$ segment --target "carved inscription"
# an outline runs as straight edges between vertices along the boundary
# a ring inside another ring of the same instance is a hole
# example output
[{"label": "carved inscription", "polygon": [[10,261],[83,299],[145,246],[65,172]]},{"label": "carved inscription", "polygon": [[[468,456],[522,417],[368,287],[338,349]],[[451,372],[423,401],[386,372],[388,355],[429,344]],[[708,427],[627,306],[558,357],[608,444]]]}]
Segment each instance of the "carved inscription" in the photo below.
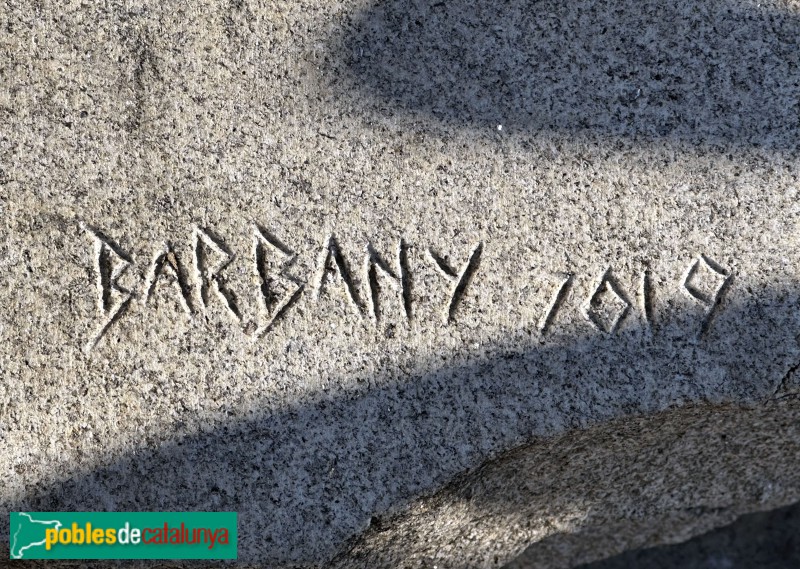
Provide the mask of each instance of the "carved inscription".
[{"label": "carved inscription", "polygon": [[449,323],[453,320],[454,314],[463,296],[465,289],[477,270],[483,248],[483,243],[478,243],[474,248],[466,262],[458,273],[451,267],[447,261],[431,250],[428,251],[430,257],[441,274],[452,283],[451,299],[444,315],[444,323]]},{"label": "carved inscription", "polygon": [[336,273],[341,280],[352,306],[357,315],[361,317],[363,313],[362,305],[352,279],[349,268],[333,235],[329,235],[326,240],[321,252],[319,259],[314,296],[315,300],[319,300],[321,292],[328,282],[334,280]]},{"label": "carved inscription", "polygon": [[155,254],[148,273],[147,282],[145,288],[145,303],[149,302],[155,290],[156,286],[165,274],[169,274],[172,278],[177,291],[180,304],[187,315],[192,316],[194,313],[188,280],[185,270],[179,261],[171,243],[164,243],[163,247]]},{"label": "carved inscription", "polygon": [[226,286],[222,272],[234,259],[233,253],[228,250],[219,238],[212,235],[206,230],[195,227],[193,233],[193,246],[195,274],[199,283],[200,303],[204,311],[208,309],[210,290],[214,291],[229,313],[236,321],[241,322],[241,316],[233,294]]},{"label": "carved inscription", "polygon": [[607,333],[613,333],[627,314],[631,306],[630,302],[622,291],[618,283],[611,273],[611,269],[606,269],[599,278],[591,294],[587,299],[583,307],[584,314],[589,321],[600,330]]},{"label": "carved inscription", "polygon": [[[680,281],[680,288],[686,295],[706,307],[706,314],[700,329],[700,337],[706,335],[710,328],[712,321],[717,315],[724,296],[732,281],[732,274],[706,255],[701,254],[688,265]],[[615,333],[634,307],[634,303],[624,290],[610,268],[606,268],[594,281],[581,307],[582,314],[597,330],[609,334]],[[568,273],[557,274],[558,283],[553,292],[550,301],[537,324],[537,328],[543,334],[547,333],[571,289],[575,275]],[[652,330],[654,326],[654,314],[651,270],[645,268],[640,277],[638,294],[642,319],[647,327]]]},{"label": "carved inscription", "polygon": [[682,283],[684,291],[692,298],[698,301],[706,307],[707,313],[701,329],[701,335],[706,335],[717,312],[720,302],[732,279],[732,275],[713,260],[701,254],[695,260],[686,271]]},{"label": "carved inscription", "polygon": [[653,307],[651,275],[649,270],[645,270],[641,275],[640,296],[642,307],[641,306],[644,319],[648,326],[653,327]]},{"label": "carved inscription", "polygon": [[[182,310],[191,318],[198,312],[206,314],[212,302],[217,302],[237,323],[242,324],[243,318],[234,293],[226,282],[225,271],[235,259],[235,254],[210,229],[194,226],[191,233],[193,260],[191,270],[184,266],[172,243],[166,242],[157,248],[148,267],[144,285],[143,304],[149,304],[158,286],[169,286]],[[317,302],[328,287],[341,287],[359,319],[367,312],[376,324],[381,320],[382,282],[395,290],[401,299],[404,319],[409,322],[412,317],[411,282],[407,245],[403,239],[399,240],[391,262],[367,242],[363,265],[364,281],[367,286],[368,305],[362,301],[349,266],[334,235],[328,235],[319,253],[311,297]],[[254,326],[253,338],[257,339],[262,337],[291,310],[306,289],[305,283],[290,273],[297,256],[282,241],[259,225],[253,225],[252,267],[258,283],[260,311],[259,323]],[[117,284],[119,277],[132,263],[131,258],[100,232],[85,226],[95,243],[95,265],[98,309],[102,322],[87,344],[87,350],[91,350],[127,307],[134,295]],[[483,246],[480,242],[471,252],[462,268],[456,272],[441,258],[434,256],[436,266],[453,285],[445,312],[445,322],[453,321],[456,310],[477,269]]]},{"label": "carved inscription", "polygon": [[[206,315],[212,305],[228,314],[232,320],[255,339],[261,338],[289,313],[307,289],[306,283],[291,271],[298,256],[276,236],[257,224],[253,228],[252,269],[257,284],[258,314],[255,323],[244,324],[236,294],[224,275],[237,257],[211,229],[194,226],[190,234],[192,251],[191,268],[185,267],[171,242],[165,242],[156,249],[147,268],[143,286],[142,303],[148,305],[158,287],[166,287],[164,293],[172,295],[189,318],[198,313]],[[391,254],[378,251],[370,242],[366,242],[361,273],[357,280],[335,236],[326,236],[319,252],[312,281],[311,299],[318,302],[322,295],[337,289],[343,293],[357,318],[367,317],[377,325],[384,317],[383,309],[392,294],[400,299],[402,319],[410,323],[413,313],[408,245],[401,237]],[[577,277],[590,284],[580,306],[580,312],[591,327],[605,334],[614,335],[631,313],[639,310],[646,326],[652,329],[654,322],[652,278],[649,268],[641,272],[634,295],[629,296],[610,266],[592,276],[558,272],[547,303],[536,321],[536,327],[542,335],[548,334],[567,305]],[[94,243],[94,271],[99,322],[86,343],[85,349],[90,351],[128,308],[136,294],[120,285],[119,279],[133,263],[132,258],[102,232],[87,225],[81,225]],[[706,334],[719,310],[725,292],[732,282],[732,274],[708,256],[700,254],[688,264],[679,283],[682,292],[703,307],[705,314],[700,331],[701,336]],[[432,266],[449,284],[449,295],[441,313],[445,324],[452,323],[468,288],[477,275],[485,245],[480,242],[472,246],[459,265],[430,248],[426,251]],[[358,281],[364,284],[366,300],[360,295]]]},{"label": "carved inscription", "polygon": [[[283,317],[298,300],[304,288],[304,283],[287,273],[296,259],[296,255],[285,245],[281,241],[259,226],[254,225],[254,245],[253,254],[255,273],[259,281],[260,299],[262,311],[267,317],[264,323],[256,329],[255,338],[260,338],[271,329],[273,325]],[[279,258],[279,268],[276,274],[269,270],[269,256],[275,256]],[[280,288],[286,288],[285,294],[281,295]]]},{"label": "carved inscription", "polygon": [[557,312],[563,303],[570,289],[573,279],[573,274],[565,273],[559,276],[561,277],[561,282],[556,288],[551,299],[548,307],[537,325],[539,330],[543,335],[547,332],[553,322]]},{"label": "carved inscription", "polygon": [[374,249],[371,244],[367,244],[367,252],[365,258],[365,267],[364,271],[367,276],[371,315],[377,324],[380,318],[379,285],[378,273],[388,278],[394,288],[400,292],[407,322],[411,319],[410,273],[408,268],[407,247],[404,241],[400,238],[397,249],[397,269],[393,270],[389,265]]},{"label": "carved inscription", "polygon": [[101,321],[100,325],[94,332],[85,346],[86,351],[91,350],[107,330],[126,310],[132,298],[132,293],[119,285],[118,280],[132,263],[131,259],[118,248],[112,241],[99,231],[85,225],[81,227],[93,238],[95,249],[95,270],[98,300],[97,305]]}]

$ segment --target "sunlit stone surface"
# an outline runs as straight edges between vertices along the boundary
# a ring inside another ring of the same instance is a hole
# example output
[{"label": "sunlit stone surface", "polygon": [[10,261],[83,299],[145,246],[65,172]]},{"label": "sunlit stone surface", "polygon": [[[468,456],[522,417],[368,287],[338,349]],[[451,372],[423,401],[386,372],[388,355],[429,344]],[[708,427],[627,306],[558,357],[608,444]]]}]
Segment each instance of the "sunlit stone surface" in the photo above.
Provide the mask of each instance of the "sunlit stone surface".
[{"label": "sunlit stone surface", "polygon": [[[749,511],[778,507],[800,499],[796,465],[799,313],[800,11],[797,2],[695,1],[668,6],[654,1],[512,1],[238,2],[0,2],[0,480],[2,510],[237,510],[242,566],[327,565],[498,566],[537,545],[562,553],[534,556],[541,567],[566,567],[637,547],[688,538]],[[614,451],[615,428],[627,433],[624,448]],[[671,463],[669,449],[693,435]]]}]

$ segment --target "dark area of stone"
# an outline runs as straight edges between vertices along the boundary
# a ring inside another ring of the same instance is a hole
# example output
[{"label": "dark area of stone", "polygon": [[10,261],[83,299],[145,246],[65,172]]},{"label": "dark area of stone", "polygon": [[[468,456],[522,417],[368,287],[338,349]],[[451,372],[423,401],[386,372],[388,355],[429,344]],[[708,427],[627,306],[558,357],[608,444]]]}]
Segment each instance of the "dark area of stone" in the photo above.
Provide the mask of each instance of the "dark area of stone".
[{"label": "dark area of stone", "polygon": [[730,525],[714,530],[683,543],[630,551],[605,560],[579,566],[575,569],[754,569],[795,569],[800,566],[800,502],[787,507],[745,515]]}]

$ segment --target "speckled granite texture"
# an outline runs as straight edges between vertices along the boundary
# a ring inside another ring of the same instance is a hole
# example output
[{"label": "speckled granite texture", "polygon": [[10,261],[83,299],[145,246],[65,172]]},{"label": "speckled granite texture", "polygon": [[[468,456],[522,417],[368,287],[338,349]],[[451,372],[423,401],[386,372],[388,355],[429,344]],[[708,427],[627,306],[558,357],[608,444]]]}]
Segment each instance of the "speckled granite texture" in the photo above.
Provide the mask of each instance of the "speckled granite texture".
[{"label": "speckled granite texture", "polygon": [[[796,406],[800,357],[800,204],[800,5],[796,2],[657,1],[412,1],[48,2],[0,2],[0,481],[0,535],[8,535],[8,510],[236,510],[240,515],[240,566],[379,565],[498,566],[552,543],[561,553],[537,556],[542,567],[565,567],[638,547],[688,538],[743,513],[798,501]],[[672,436],[708,420],[690,445],[704,459],[702,479],[662,471],[657,459],[635,470],[636,449],[657,448],[662,423]],[[495,467],[517,455],[528,461],[507,484],[521,491],[459,513],[455,495],[464,479],[498,489],[510,473]],[[614,424],[647,432],[617,452],[590,437]],[[749,455],[710,452],[712,439],[747,429]],[[433,503],[442,505],[433,518],[413,514]],[[647,504],[633,518],[626,505]],[[650,483],[631,487],[633,472]]]},{"label": "speckled granite texture", "polygon": [[627,552],[615,557],[584,566],[578,569],[671,569],[678,566],[687,569],[723,568],[730,569],[756,567],[763,569],[792,569],[800,565],[800,503],[766,512],[760,512],[743,516],[730,525],[719,528],[680,544],[662,546]]},{"label": "speckled granite texture", "polygon": [[[730,522],[751,509],[766,510],[800,491],[800,484],[794,473],[800,453],[800,399],[793,396],[750,409],[733,406],[681,408],[645,418],[626,418],[525,445],[457,479],[434,496],[421,500],[395,518],[374,520],[371,528],[342,555],[337,567],[495,566],[511,551],[526,543],[532,544],[504,569],[570,568],[639,548],[641,554],[654,544],[677,543],[707,529]],[[663,567],[685,567],[685,563],[665,557]],[[636,554],[621,555],[635,567]],[[395,546],[400,543],[408,545],[404,551]],[[753,564],[728,567],[757,567]],[[423,536],[436,535],[436,541]]]}]

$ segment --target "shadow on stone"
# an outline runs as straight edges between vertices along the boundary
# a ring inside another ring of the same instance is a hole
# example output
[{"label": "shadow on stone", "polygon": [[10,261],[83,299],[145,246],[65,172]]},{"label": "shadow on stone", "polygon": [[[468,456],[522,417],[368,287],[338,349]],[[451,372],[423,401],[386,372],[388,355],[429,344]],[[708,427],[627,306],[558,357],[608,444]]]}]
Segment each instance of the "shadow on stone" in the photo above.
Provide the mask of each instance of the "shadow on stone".
[{"label": "shadow on stone", "polygon": [[638,551],[630,551],[612,558],[579,567],[582,569],[633,569],[637,568],[658,569],[733,569],[750,567],[764,569],[792,569],[800,567],[800,502],[790,506],[766,512],[760,512],[743,516],[734,523],[707,533],[681,544],[657,547]]},{"label": "shadow on stone", "polygon": [[[767,507],[782,505],[800,496],[800,481],[784,470],[800,455],[797,406],[775,413],[764,402],[796,387],[794,376],[787,375],[797,359],[797,289],[777,287],[723,303],[711,329],[701,339],[702,313],[686,310],[653,331],[639,324],[623,327],[613,334],[594,332],[545,343],[525,333],[487,350],[485,356],[459,365],[444,365],[429,374],[403,378],[366,378],[359,389],[317,394],[313,400],[264,407],[263,414],[248,421],[210,426],[206,432],[132,450],[113,463],[67,475],[54,487],[30,487],[30,493],[3,507],[11,511],[106,510],[130,511],[217,510],[240,512],[240,562],[267,565],[321,562],[346,548],[347,567],[366,555],[370,561],[359,566],[418,566],[425,549],[439,550],[446,567],[462,554],[474,556],[472,566],[494,565],[533,542],[562,531],[568,534],[587,520],[608,529],[619,516],[646,525],[677,511],[689,522],[705,513],[691,508],[737,508],[736,500]],[[433,496],[444,508],[466,508],[440,530],[403,529],[403,507],[444,487],[468,471],[466,481]],[[703,449],[733,461],[685,471]],[[366,531],[367,539],[394,537],[381,548],[364,549],[351,539]],[[729,428],[715,426],[722,415],[745,429],[741,440],[731,437]],[[665,466],[680,447],[682,459],[671,476]],[[623,509],[632,503],[642,506],[633,513]],[[774,478],[775,488],[758,486]],[[715,446],[709,443],[714,432],[720,433]],[[475,546],[480,538],[492,547]]]},{"label": "shadow on stone", "polygon": [[[746,408],[735,405],[683,407],[647,417],[627,417],[519,447],[456,479],[436,495],[417,501],[411,508],[389,520],[381,519],[354,541],[335,567],[339,568],[385,566],[495,567],[527,541],[531,544],[506,569],[565,569],[630,550],[677,542],[730,522],[742,513],[778,506],[799,497],[800,485],[793,474],[800,451],[800,397],[788,395],[768,403]],[[764,532],[750,537],[756,541],[769,538]],[[743,559],[748,553],[746,544],[739,551]],[[663,567],[684,567],[680,563]]]},{"label": "shadow on stone", "polygon": [[331,44],[346,62],[346,89],[378,99],[379,112],[410,111],[429,119],[454,122],[481,129],[552,131],[568,135],[585,132],[614,137],[668,138],[697,143],[796,148],[800,126],[800,21],[796,7],[780,2],[756,3],[739,0],[696,0],[674,3],[627,0],[564,1],[560,0],[454,0],[389,0],[377,3],[358,15]]}]

